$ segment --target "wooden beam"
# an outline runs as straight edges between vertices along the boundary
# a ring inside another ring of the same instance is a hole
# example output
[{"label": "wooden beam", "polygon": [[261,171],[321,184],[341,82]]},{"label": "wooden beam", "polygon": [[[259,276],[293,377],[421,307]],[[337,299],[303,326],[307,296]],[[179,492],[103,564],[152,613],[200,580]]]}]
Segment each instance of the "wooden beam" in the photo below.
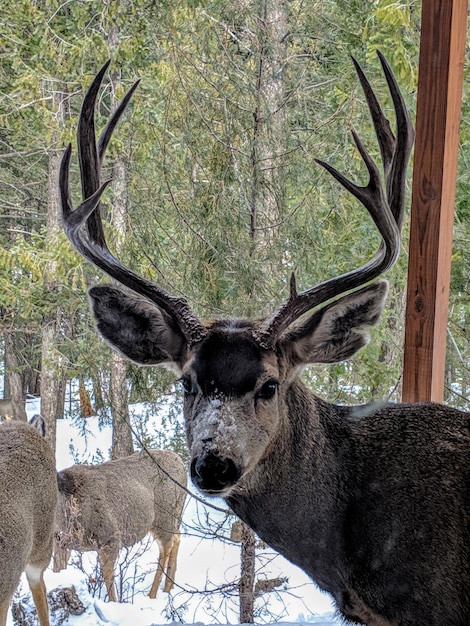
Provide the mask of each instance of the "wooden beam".
[{"label": "wooden beam", "polygon": [[451,255],[459,131],[468,4],[468,0],[422,0],[422,12],[416,122],[416,134],[413,170],[407,299],[405,333],[403,384],[403,401],[410,402],[431,400],[440,402],[443,398]]}]

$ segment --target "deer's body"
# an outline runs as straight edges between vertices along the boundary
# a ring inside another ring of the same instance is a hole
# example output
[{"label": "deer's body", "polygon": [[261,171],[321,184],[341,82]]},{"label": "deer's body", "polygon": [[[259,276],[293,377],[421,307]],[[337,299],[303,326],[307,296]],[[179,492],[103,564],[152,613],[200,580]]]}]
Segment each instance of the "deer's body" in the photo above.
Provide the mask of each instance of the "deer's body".
[{"label": "deer's body", "polygon": [[20,579],[21,573],[25,572],[30,586],[41,626],[49,626],[49,617],[46,590],[42,574],[49,564],[52,555],[54,524],[57,500],[57,484],[54,455],[45,441],[31,425],[23,422],[10,421],[0,425],[0,626],[5,626],[9,606]]},{"label": "deer's body", "polygon": [[166,576],[165,591],[169,591],[173,586],[179,542],[179,530],[186,493],[184,489],[187,481],[186,473],[181,457],[170,451],[152,450],[148,452],[138,452],[126,457],[96,465],[75,465],[58,473],[59,501],[57,520],[58,534],[55,547],[54,566],[56,571],[66,566],[70,550],[86,551],[93,550],[98,552],[110,601],[117,601],[114,582],[114,567],[121,547],[130,547],[151,533],[160,547],[159,565],[149,595],[154,599],[163,574]]},{"label": "deer's body", "polygon": [[393,73],[379,52],[396,113],[396,138],[361,67],[355,62],[376,132],[383,165],[382,173],[355,133],[353,137],[370,176],[367,185],[360,187],[326,163],[320,162],[368,211],[382,237],[377,253],[362,266],[298,293],[292,276],[289,298],[273,313],[262,320],[218,320],[204,324],[184,301],[126,268],[108,250],[99,213],[99,200],[107,185],[100,182],[100,165],[114,127],[132,95],[132,89],[111,118],[97,143],[94,135],[93,109],[106,66],[100,71],[87,92],[80,117],[78,139],[84,200],[77,209],[72,210],[68,180],[70,146],[65,152],[61,167],[60,188],[66,232],[78,251],[129,290],[107,285],[93,287],[88,293],[99,333],[116,349],[140,365],[168,364],[179,374],[184,393],[184,414],[192,480],[204,494],[223,497],[233,510],[269,544],[308,573],[320,587],[331,594],[343,618],[370,626],[466,626],[470,625],[470,415],[436,404],[414,405],[373,404],[355,407],[333,406],[314,396],[299,380],[303,368],[313,363],[335,363],[349,358],[368,342],[371,328],[379,321],[387,293],[387,282],[376,279],[394,264],[399,251],[404,208],[406,169],[413,141],[412,125]]},{"label": "deer's body", "polygon": [[231,508],[265,541],[311,576],[322,589],[331,593],[342,615],[354,622],[375,625],[464,626],[470,624],[470,415],[435,404],[343,407],[322,402],[296,382],[287,393],[289,421],[281,426],[273,440],[272,451],[249,473],[241,479],[226,499]]}]

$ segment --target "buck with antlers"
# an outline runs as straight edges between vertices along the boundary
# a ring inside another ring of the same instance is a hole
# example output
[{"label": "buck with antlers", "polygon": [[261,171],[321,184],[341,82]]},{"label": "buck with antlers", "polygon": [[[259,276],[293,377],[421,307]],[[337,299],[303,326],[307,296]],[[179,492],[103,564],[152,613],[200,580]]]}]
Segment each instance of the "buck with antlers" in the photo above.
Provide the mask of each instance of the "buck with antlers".
[{"label": "buck with antlers", "polygon": [[292,278],[289,299],[265,320],[226,319],[202,323],[183,298],[177,298],[123,266],[107,249],[99,213],[99,200],[108,182],[100,183],[100,168],[109,138],[134,89],[129,92],[96,143],[93,114],[97,93],[107,66],[102,69],[90,87],[84,101],[77,132],[84,200],[74,211],[71,206],[68,177],[71,147],[65,152],[59,177],[66,234],[81,254],[131,291],[108,285],[94,287],[88,292],[99,332],[115,348],[139,364],[170,364],[180,375],[184,392],[184,411],[193,482],[204,494],[223,497],[236,514],[256,531],[261,538],[310,575],[322,589],[331,594],[341,615],[352,622],[373,625],[469,626],[470,622],[470,415],[438,405],[373,404],[349,407],[330,404],[312,394],[299,379],[302,368],[315,362],[331,363],[347,359],[367,343],[370,329],[378,322],[387,292],[386,281],[371,282],[394,264],[399,251],[404,202],[406,170],[413,141],[413,130],[402,96],[388,62],[378,53],[396,112],[396,137],[361,67],[354,61],[373,121],[383,162],[383,175],[355,133],[353,137],[370,176],[367,186],[358,186],[325,162],[318,162],[367,209],[383,239],[374,257],[365,265],[299,293]]}]

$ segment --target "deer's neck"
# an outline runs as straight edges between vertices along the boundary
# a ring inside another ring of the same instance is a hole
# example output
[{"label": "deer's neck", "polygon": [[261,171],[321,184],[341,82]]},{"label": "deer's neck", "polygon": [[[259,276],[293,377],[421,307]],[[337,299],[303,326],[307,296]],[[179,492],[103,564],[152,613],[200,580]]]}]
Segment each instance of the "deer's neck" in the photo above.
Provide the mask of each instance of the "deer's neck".
[{"label": "deer's neck", "polygon": [[287,419],[268,455],[246,478],[237,493],[227,498],[227,502],[238,516],[254,529],[263,540],[311,575],[321,587],[333,593],[337,590],[333,581],[336,574],[330,574],[330,570],[337,570],[337,564],[341,561],[343,508],[345,498],[341,492],[350,464],[343,461],[350,453],[348,442],[350,438],[343,408],[323,402],[308,392],[301,383],[294,383],[287,396]]}]

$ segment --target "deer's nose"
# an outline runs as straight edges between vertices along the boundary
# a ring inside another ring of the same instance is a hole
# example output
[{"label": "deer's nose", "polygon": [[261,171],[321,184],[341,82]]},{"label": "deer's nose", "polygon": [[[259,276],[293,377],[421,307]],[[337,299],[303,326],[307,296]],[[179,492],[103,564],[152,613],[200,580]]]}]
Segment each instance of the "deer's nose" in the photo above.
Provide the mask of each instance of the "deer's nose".
[{"label": "deer's nose", "polygon": [[241,469],[236,465],[234,461],[228,458],[223,458],[215,452],[208,452],[194,459],[191,464],[191,478],[196,487],[202,491],[210,493],[218,493],[235,484],[239,479],[241,475]]}]

